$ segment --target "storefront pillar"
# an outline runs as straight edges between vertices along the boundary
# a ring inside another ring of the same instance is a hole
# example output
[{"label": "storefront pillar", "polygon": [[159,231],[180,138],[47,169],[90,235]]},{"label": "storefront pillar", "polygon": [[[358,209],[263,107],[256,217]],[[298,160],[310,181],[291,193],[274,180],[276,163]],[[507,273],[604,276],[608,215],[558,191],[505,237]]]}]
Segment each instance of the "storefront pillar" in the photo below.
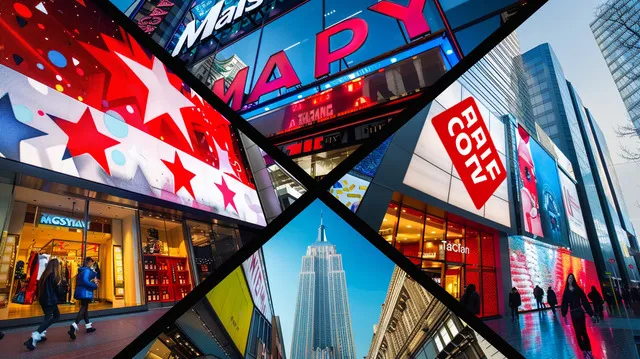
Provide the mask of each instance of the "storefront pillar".
[{"label": "storefront pillar", "polygon": [[196,271],[198,270],[197,265],[195,259],[195,251],[193,245],[190,227],[185,219],[183,221],[184,234],[186,243],[187,251],[187,256],[189,260],[189,264],[191,267],[190,273],[192,284],[193,282],[193,288],[200,284]]},{"label": "storefront pillar", "polygon": [[498,296],[499,294],[498,302],[503,303],[499,309],[499,313],[504,316],[506,316],[510,314],[509,300],[508,295],[512,287],[510,257],[508,236],[504,233],[500,233],[497,257],[496,263],[497,267],[496,269],[498,273],[501,273],[501,278],[499,279],[497,284],[498,288]]}]

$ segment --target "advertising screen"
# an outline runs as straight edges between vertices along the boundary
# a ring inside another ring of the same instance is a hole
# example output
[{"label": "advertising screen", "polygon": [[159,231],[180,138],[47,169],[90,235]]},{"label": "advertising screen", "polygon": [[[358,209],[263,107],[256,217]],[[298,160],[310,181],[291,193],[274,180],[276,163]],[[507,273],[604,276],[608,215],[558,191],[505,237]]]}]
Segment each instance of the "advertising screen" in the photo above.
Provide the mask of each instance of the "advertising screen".
[{"label": "advertising screen", "polygon": [[539,196],[540,216],[543,233],[545,238],[561,245],[568,245],[568,233],[566,227],[563,208],[562,194],[556,161],[535,141],[530,141],[531,151],[535,166],[536,182],[537,192]]},{"label": "advertising screen", "polygon": [[234,343],[244,357],[254,307],[251,299],[251,295],[241,268],[242,267],[238,267],[205,296],[213,308],[220,321],[224,327]]},{"label": "advertising screen", "polygon": [[536,236],[540,236],[558,244],[567,245],[568,241],[568,234],[564,219],[562,195],[556,162],[553,157],[542,148],[526,131],[521,125],[516,132],[518,168],[519,175],[517,179],[519,184],[524,226],[525,231]]},{"label": "advertising screen", "polygon": [[536,302],[532,292],[537,284],[545,291],[544,303],[546,301],[546,291],[550,287],[555,291],[559,300],[561,300],[567,276],[573,272],[579,286],[587,293],[591,290],[591,286],[595,286],[599,292],[600,286],[594,262],[571,256],[569,251],[563,248],[550,245],[535,240],[520,236],[511,236],[509,240],[509,250],[512,282],[512,286],[517,288],[522,298],[522,305],[519,310],[528,310],[535,309]]},{"label": "advertising screen", "polygon": [[226,119],[130,36],[101,12],[92,1],[77,2],[73,1],[42,2],[35,0],[26,0],[19,3],[0,2],[0,124],[4,130],[0,143],[0,155],[5,158],[125,190],[261,225],[266,223],[255,188],[241,156],[237,134]]},{"label": "advertising screen", "polygon": [[346,206],[353,212],[356,212],[361,201],[368,188],[370,182],[357,177],[351,174],[347,174],[337,181],[330,190],[330,193]]},{"label": "advertising screen", "polygon": [[[441,94],[430,105],[422,130],[403,180],[405,185],[478,216],[507,227],[511,227],[511,220],[509,206],[508,181],[503,181],[482,207],[477,208],[453,164],[432,123],[432,118],[459,103],[465,98],[469,97],[467,92],[460,83],[456,82]],[[505,156],[505,124],[477,99],[475,99],[481,117],[489,131],[488,135],[494,144],[501,163],[506,163]]]},{"label": "advertising screen", "polygon": [[562,194],[564,202],[565,211],[568,221],[570,230],[583,238],[588,238],[587,235],[586,226],[584,221],[575,183],[565,174],[561,170],[559,173],[562,190]]},{"label": "advertising screen", "polygon": [[242,266],[246,277],[249,289],[255,305],[260,312],[264,315],[267,321],[271,322],[272,315],[272,302],[267,279],[267,275],[261,250],[257,251],[247,261],[243,262]]}]

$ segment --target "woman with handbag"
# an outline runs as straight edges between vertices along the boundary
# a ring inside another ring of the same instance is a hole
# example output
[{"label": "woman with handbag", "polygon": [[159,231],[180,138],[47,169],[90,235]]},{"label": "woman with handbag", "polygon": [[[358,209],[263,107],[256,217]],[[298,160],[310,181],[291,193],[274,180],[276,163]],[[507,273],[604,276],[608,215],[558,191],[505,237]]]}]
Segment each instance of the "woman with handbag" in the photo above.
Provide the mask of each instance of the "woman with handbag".
[{"label": "woman with handbag", "polygon": [[36,331],[32,333],[30,338],[24,344],[28,350],[34,350],[37,342],[46,340],[46,329],[60,318],[60,313],[58,308],[58,304],[61,298],[65,296],[60,286],[61,280],[59,260],[54,258],[48,262],[39,282],[39,302],[44,313],[44,319]]}]

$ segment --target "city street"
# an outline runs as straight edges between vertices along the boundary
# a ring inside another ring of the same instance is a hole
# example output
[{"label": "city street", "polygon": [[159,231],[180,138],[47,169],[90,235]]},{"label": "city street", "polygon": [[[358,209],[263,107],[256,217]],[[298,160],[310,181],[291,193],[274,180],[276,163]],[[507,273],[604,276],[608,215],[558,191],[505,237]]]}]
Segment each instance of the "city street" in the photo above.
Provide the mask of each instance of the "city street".
[{"label": "city street", "polygon": [[36,327],[31,327],[5,330],[5,336],[0,343],[2,350],[3,357],[10,358],[59,358],[72,359],[89,358],[93,359],[112,358],[129,343],[135,339],[140,333],[146,329],[169,309],[163,308],[145,312],[123,315],[98,318],[92,321],[97,331],[90,334],[85,333],[84,324],[80,324],[76,341],[71,341],[67,333],[70,322],[56,323],[47,330],[47,342],[37,344],[34,352],[29,352],[23,344]]},{"label": "city street", "polygon": [[[510,316],[484,322],[527,358],[549,358],[560,359],[583,358],[581,351],[578,347],[570,320],[568,325],[558,312],[559,317],[555,318],[550,310],[539,312],[532,312],[521,314],[519,323],[512,323]],[[640,317],[611,317],[605,312],[605,320],[593,325],[588,319],[587,327],[594,355],[597,359],[612,358],[635,358],[639,355],[634,343],[634,333],[640,336]]]}]

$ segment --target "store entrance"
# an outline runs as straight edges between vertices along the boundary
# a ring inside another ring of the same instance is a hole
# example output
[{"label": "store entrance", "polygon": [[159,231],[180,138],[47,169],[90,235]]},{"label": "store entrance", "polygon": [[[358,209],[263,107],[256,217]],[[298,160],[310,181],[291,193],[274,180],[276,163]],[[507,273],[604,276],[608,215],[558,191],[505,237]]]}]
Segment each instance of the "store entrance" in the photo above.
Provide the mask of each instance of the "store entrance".
[{"label": "store entrance", "polygon": [[73,298],[77,273],[85,258],[90,257],[95,261],[96,283],[99,287],[93,293],[94,297],[89,307],[89,312],[143,304],[139,289],[140,281],[136,276],[139,272],[137,261],[137,210],[98,202],[88,203],[85,199],[45,192],[30,188],[15,186],[14,197],[3,253],[9,258],[8,265],[0,267],[1,275],[7,277],[9,284],[0,301],[0,319],[17,319],[43,316],[38,300],[38,284],[50,259],[57,258],[61,265],[61,280],[68,292],[59,305],[60,314],[69,314],[79,311],[78,301]]}]

